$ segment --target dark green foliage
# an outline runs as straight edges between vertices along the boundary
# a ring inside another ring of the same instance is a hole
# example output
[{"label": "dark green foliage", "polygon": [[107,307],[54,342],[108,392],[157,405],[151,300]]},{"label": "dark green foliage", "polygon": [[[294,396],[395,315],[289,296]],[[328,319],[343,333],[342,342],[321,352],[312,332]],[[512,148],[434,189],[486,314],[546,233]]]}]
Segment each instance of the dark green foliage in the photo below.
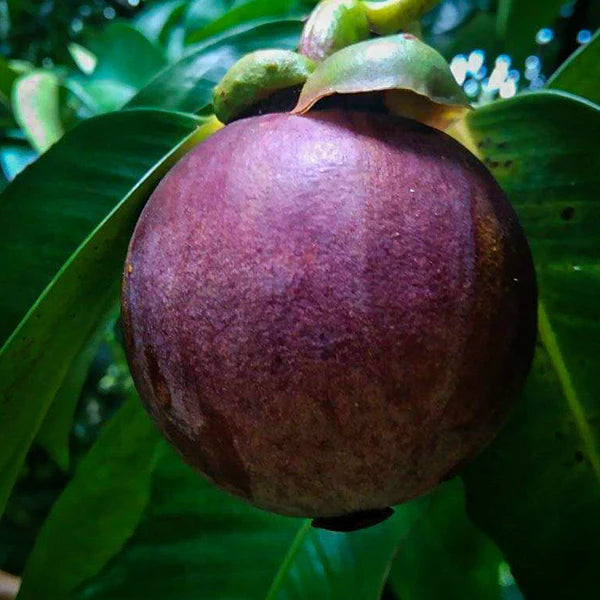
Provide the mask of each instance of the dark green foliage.
[{"label": "dark green foliage", "polygon": [[[520,404],[500,437],[466,472],[469,511],[477,522],[499,543],[527,597],[584,597],[594,584],[594,557],[600,553],[600,412],[597,395],[600,386],[600,373],[594,365],[600,353],[600,315],[597,308],[600,295],[600,199],[596,192],[600,183],[600,156],[596,150],[600,130],[600,109],[590,103],[554,92],[543,92],[484,107],[466,120],[476,146],[486,158],[514,204],[527,233],[536,264],[540,294],[538,346],[535,362]],[[561,564],[561,568],[548,569],[549,564]]]},{"label": "dark green foliage", "polygon": [[[509,195],[527,232],[536,263],[541,299],[538,344],[533,369],[520,402],[500,436],[456,479],[425,498],[397,507],[392,519],[363,532],[340,534],[311,529],[306,521],[270,515],[230,498],[192,472],[157,435],[133,393],[114,322],[123,261],[130,233],[152,187],[181,154],[219,127],[211,117],[211,89],[231,64],[246,53],[259,48],[295,48],[311,0],[195,0],[67,2],[0,1],[0,213],[0,481],[0,506],[9,505],[0,525],[0,567],[24,576],[21,599],[48,600],[258,599],[373,600],[380,597],[405,600],[521,598],[512,576],[526,598],[592,598],[597,595],[596,564],[600,551],[600,468],[599,423],[600,287],[599,34],[556,72],[545,91],[481,106],[452,132],[484,161]],[[598,2],[577,0],[572,17],[560,16],[562,1],[445,0],[423,20],[425,38],[448,58],[483,47],[491,63],[500,52],[509,52],[517,69],[530,53],[542,57],[546,77],[577,47],[576,33],[600,24]],[[534,37],[541,27],[554,27],[555,41],[537,46]]]}]

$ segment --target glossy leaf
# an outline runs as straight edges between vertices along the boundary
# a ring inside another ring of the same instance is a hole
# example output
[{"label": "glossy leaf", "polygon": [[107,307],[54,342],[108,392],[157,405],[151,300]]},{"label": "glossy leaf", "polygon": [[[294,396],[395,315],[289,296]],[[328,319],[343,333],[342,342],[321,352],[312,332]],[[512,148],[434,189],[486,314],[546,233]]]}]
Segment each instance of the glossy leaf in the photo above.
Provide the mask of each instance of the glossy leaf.
[{"label": "glossy leaf", "polygon": [[254,508],[223,493],[185,465],[170,447],[159,463],[152,480],[152,497],[139,527],[121,552],[96,579],[89,582],[77,597],[88,600],[126,598],[130,600],[198,599],[263,600],[298,528],[300,520],[277,516]]},{"label": "glossy leaf", "polygon": [[90,76],[94,71],[97,65],[98,59],[96,55],[82,45],[73,42],[68,45],[68,51],[76,65],[81,71],[83,73]]},{"label": "glossy leaf", "polygon": [[503,50],[509,54],[515,63],[521,64],[529,54],[535,53],[536,47],[536,34],[542,28],[547,27],[553,29],[555,21],[558,19],[560,7],[564,4],[564,0],[499,0],[497,12],[497,33],[502,43]]},{"label": "glossy leaf", "polygon": [[127,243],[137,217],[151,188],[165,171],[186,149],[214,129],[209,123],[198,130],[198,121],[191,116],[155,111],[130,111],[87,120],[68,134],[5,189],[0,198],[0,259],[5,267],[0,273],[0,288],[12,291],[2,295],[1,332],[4,337],[17,326],[0,351],[0,420],[11,425],[0,432],[0,505],[2,509],[26,453],[75,356],[81,351],[96,325],[116,299]]},{"label": "glossy leaf", "polygon": [[9,182],[11,181],[22,171],[38,157],[38,153],[28,147],[18,146],[4,146],[0,151],[0,165],[4,174]]},{"label": "glossy leaf", "polygon": [[233,6],[228,11],[200,28],[196,28],[186,36],[187,43],[196,43],[229,30],[243,24],[257,23],[260,21],[273,20],[286,17],[300,17],[303,12],[297,10],[298,1],[293,0],[250,0]]},{"label": "glossy leaf", "polygon": [[159,436],[135,394],[103,428],[95,444],[82,460],[74,476],[54,505],[37,538],[24,572],[18,600],[63,600],[82,583],[99,572],[114,554],[118,552],[133,532],[149,500],[151,478],[161,444]]},{"label": "glossy leaf", "polygon": [[24,74],[35,68],[33,63],[29,61],[22,59],[11,59],[8,63],[11,69],[15,71],[19,75]]},{"label": "glossy leaf", "polygon": [[124,549],[99,576],[82,589],[79,597],[91,600],[125,598],[149,600],[176,597],[181,600],[198,598],[259,600],[281,598],[375,599],[379,597],[395,548],[421,514],[426,500],[400,507],[398,514],[384,524],[353,534],[339,534],[311,528],[309,521],[282,517],[255,509],[221,492],[183,464],[170,449],[154,474],[152,498],[141,524]]},{"label": "glossy leaf", "polygon": [[101,325],[96,333],[92,335],[73,359],[59,389],[54,398],[43,421],[36,438],[37,444],[44,448],[49,455],[64,472],[69,468],[69,440],[74,416],[78,401],[86,379],[89,368],[98,350],[105,327],[105,320],[101,318]]},{"label": "glossy leaf", "polygon": [[300,528],[267,595],[266,600],[301,600],[308,598],[335,600],[344,600],[348,598],[359,598],[363,600],[376,600],[380,598],[395,553],[411,533],[411,529],[427,510],[428,502],[426,498],[406,503],[398,507],[394,515],[381,524],[352,533],[337,533],[311,528],[309,520]]},{"label": "glossy leaf", "polygon": [[411,533],[400,544],[390,572],[391,585],[399,598],[426,600],[499,600],[505,596],[498,580],[499,568],[503,561],[502,555],[496,546],[478,529],[469,520],[466,512],[464,491],[460,479],[454,479],[431,494],[431,502],[425,515],[416,522]]},{"label": "glossy leaf", "polygon": [[167,33],[165,43],[165,50],[169,63],[177,61],[186,53],[185,42],[185,29],[180,23],[176,23]]},{"label": "glossy leaf", "polygon": [[469,54],[474,48],[481,49],[488,55],[500,55],[499,41],[496,32],[496,19],[494,14],[486,12],[476,12],[456,29],[452,29],[438,33],[434,28],[425,40],[433,46],[449,61],[458,54]]},{"label": "glossy leaf", "polygon": [[282,21],[259,26],[227,36],[203,45],[164,70],[159,74],[128,103],[128,107],[157,107],[188,112],[197,112],[211,103],[213,89],[232,64],[247,53],[266,47],[286,49],[291,49],[296,45],[301,27],[300,21]]},{"label": "glossy leaf", "polygon": [[168,33],[168,29],[178,18],[182,16],[186,4],[185,0],[168,0],[166,1],[150,4],[134,17],[132,24],[151,41],[155,43],[164,42]]},{"label": "glossy leaf", "polygon": [[39,70],[30,72],[19,77],[14,83],[12,91],[12,101],[13,111],[18,124],[35,150],[42,154],[63,135],[63,128],[60,117],[59,90],[59,79],[54,73]]},{"label": "glossy leaf", "polygon": [[481,156],[510,196],[528,236],[537,269],[540,298],[539,346],[523,398],[499,439],[468,468],[466,479],[469,512],[478,524],[490,534],[504,553],[526,598],[592,597],[597,587],[596,558],[600,553],[600,410],[597,395],[600,385],[600,371],[596,366],[600,350],[600,315],[597,310],[600,287],[600,156],[597,150],[600,133],[600,111],[595,105],[566,94],[548,91],[523,96],[485,106],[466,118],[464,140]]},{"label": "glossy leaf", "polygon": [[558,89],[581,96],[600,105],[600,28],[589,43],[579,48],[557,71],[548,81],[547,87]]},{"label": "glossy leaf", "polygon": [[4,131],[11,128],[15,126],[15,122],[10,109],[0,101],[0,129]]},{"label": "glossy leaf", "polygon": [[81,74],[71,75],[65,85],[96,113],[102,113],[120,109],[157,73],[166,65],[166,59],[161,51],[140,32],[128,24],[117,22],[109,25],[99,32],[89,36],[85,43],[92,55],[96,57],[96,63],[92,72],[87,76]]},{"label": "glossy leaf", "polygon": [[133,87],[115,80],[105,79],[87,79],[76,76],[68,78],[65,83],[66,87],[90,109],[93,115],[118,110],[124,106],[136,93],[137,89]]},{"label": "glossy leaf", "polygon": [[18,76],[18,74],[9,64],[7,60],[0,56],[0,104],[4,105],[5,108],[10,108],[12,87],[14,82]]},{"label": "glossy leaf", "polygon": [[214,0],[209,2],[206,0],[191,0],[188,4],[185,14],[184,22],[184,26],[188,36],[201,29],[209,23],[218,19],[224,15],[235,4],[236,0]]},{"label": "glossy leaf", "polygon": [[115,22],[105,27],[100,33],[90,36],[86,43],[89,48],[96,56],[98,61],[92,77],[96,80],[113,80],[133,88],[138,89],[144,86],[152,76],[156,74],[166,63],[164,56],[158,48],[132,26],[125,23]]}]

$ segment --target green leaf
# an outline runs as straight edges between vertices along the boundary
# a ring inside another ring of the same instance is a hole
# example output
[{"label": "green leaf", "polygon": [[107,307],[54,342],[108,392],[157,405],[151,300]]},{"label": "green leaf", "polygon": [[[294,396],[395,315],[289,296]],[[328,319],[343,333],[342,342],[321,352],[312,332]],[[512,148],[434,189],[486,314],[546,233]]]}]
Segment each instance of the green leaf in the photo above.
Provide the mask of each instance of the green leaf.
[{"label": "green leaf", "polygon": [[11,181],[22,171],[38,157],[38,153],[28,147],[16,146],[4,146],[0,151],[0,165],[4,174],[9,182]]},{"label": "green leaf", "polygon": [[86,79],[77,75],[68,78],[65,82],[65,86],[86,106],[92,111],[92,114],[99,114],[118,110],[124,106],[136,93],[138,89],[114,80],[104,80]]},{"label": "green leaf", "polygon": [[565,0],[499,0],[497,12],[497,32],[502,44],[503,50],[510,55],[514,63],[521,64],[528,55],[534,53],[536,49],[536,34],[540,29],[545,27],[554,28],[554,24],[559,15],[559,10]]},{"label": "green leaf", "polygon": [[96,113],[107,112],[120,109],[158,72],[166,65],[166,59],[160,49],[151,42],[139,31],[127,24],[118,22],[109,25],[99,32],[89,36],[86,42],[90,52],[97,60],[92,72],[87,76],[77,73],[67,78],[66,84],[69,89]]},{"label": "green leaf", "polygon": [[96,354],[106,327],[105,319],[101,319],[102,324],[86,343],[82,350],[75,356],[52,402],[37,435],[36,442],[47,451],[49,455],[58,465],[62,470],[67,471],[69,464],[69,441],[73,419],[79,398],[85,382],[89,368]]},{"label": "green leaf", "polygon": [[279,570],[265,600],[303,600],[307,598],[334,600],[353,598],[364,600],[376,600],[380,598],[395,553],[408,537],[412,527],[425,512],[428,504],[428,497],[407,503],[396,508],[395,514],[388,520],[378,525],[352,533],[337,533],[312,528],[309,520],[300,528]]},{"label": "green leaf", "polygon": [[537,270],[540,298],[539,346],[523,398],[502,434],[466,471],[468,509],[473,518],[497,542],[511,566],[514,575],[527,598],[587,598],[597,594],[597,559],[600,554],[600,407],[597,396],[600,385],[600,371],[596,362],[600,352],[600,315],[597,308],[600,295],[600,163],[600,111],[595,105],[564,93],[545,91],[487,105],[466,118],[467,142],[484,159],[509,196],[528,235]]},{"label": "green leaf", "polygon": [[171,30],[167,33],[165,44],[165,51],[169,62],[171,63],[180,59],[187,51],[185,44],[185,32],[182,24],[175,24]]},{"label": "green leaf", "polygon": [[80,463],[74,476],[54,505],[39,534],[27,562],[23,576],[18,600],[64,600],[79,585],[99,572],[114,554],[118,552],[134,531],[149,500],[151,478],[161,443],[159,436],[142,407],[138,398],[134,394],[101,431],[97,441]]},{"label": "green leaf", "polygon": [[498,580],[499,568],[504,559],[498,549],[467,517],[464,491],[460,479],[454,479],[432,493],[431,503],[427,512],[415,525],[409,536],[400,544],[390,572],[390,580],[393,588],[399,598],[426,600],[499,600],[503,597]]},{"label": "green leaf", "polygon": [[90,36],[86,46],[97,56],[98,61],[93,74],[93,80],[110,80],[115,81],[135,89],[139,89],[145,85],[151,77],[165,65],[166,61],[161,51],[140,32],[132,26],[125,23],[116,22],[107,26],[99,33]]},{"label": "green leaf", "polygon": [[298,8],[298,3],[294,0],[251,0],[234,6],[220,17],[202,27],[191,32],[186,37],[187,43],[196,43],[240,25],[279,18],[288,17],[299,17],[303,14]]},{"label": "green leaf", "polygon": [[449,61],[457,54],[468,54],[475,48],[482,49],[488,55],[495,55],[499,53],[499,41],[495,31],[497,26],[495,15],[487,12],[476,12],[458,28],[440,33],[430,32],[425,41],[431,45]]},{"label": "green leaf", "polygon": [[58,77],[53,73],[46,71],[36,70],[20,76],[14,83],[12,91],[12,107],[16,120],[34,149],[42,154],[63,135],[63,128],[60,117],[59,89],[60,90]]},{"label": "green leaf", "polygon": [[18,76],[18,74],[9,64],[7,60],[0,56],[0,103],[6,108],[10,108],[11,104],[11,95],[14,82]]},{"label": "green leaf", "polygon": [[29,61],[21,59],[10,59],[8,65],[9,63],[10,68],[14,70],[18,74],[24,74],[35,68],[33,63]]},{"label": "green leaf", "polygon": [[165,69],[159,74],[128,103],[127,107],[157,107],[188,112],[196,112],[210,104],[212,100],[212,90],[233,63],[246,54],[263,47],[290,49],[296,46],[302,25],[300,21],[287,20],[262,25],[209,42]]},{"label": "green leaf", "polygon": [[341,534],[312,529],[309,521],[282,517],[255,509],[221,492],[185,465],[172,449],[158,464],[153,478],[152,497],[140,526],[122,551],[97,578],[87,584],[78,597],[92,600],[120,598],[154,600],[173,598],[194,600],[198,598],[259,600],[280,598],[325,599],[359,598],[365,600],[378,599],[395,549],[427,502],[419,501],[398,508],[398,514],[384,524],[357,533]]},{"label": "green leaf", "polygon": [[25,455],[73,360],[82,349],[100,319],[114,303],[118,290],[126,248],[137,217],[153,185],[184,151],[214,130],[214,122],[198,128],[199,121],[191,116],[151,110],[111,114],[87,120],[74,129],[11,183],[0,196],[0,262],[5,266],[0,272],[0,289],[11,291],[0,296],[0,332],[3,337],[17,327],[0,351],[0,421],[11,424],[0,435],[0,513]]},{"label": "green leaf", "polygon": [[548,87],[558,89],[584,97],[593,102],[600,104],[600,53],[600,28],[589,43],[579,48],[554,74],[548,81]]},{"label": "green leaf", "polygon": [[132,24],[137,29],[151,41],[155,43],[164,43],[171,27],[181,16],[186,5],[185,0],[168,0],[148,5],[148,6],[134,17]]},{"label": "green leaf", "polygon": [[185,30],[188,34],[196,31],[202,28],[211,22],[220,18],[235,4],[235,0],[214,0],[210,1],[204,0],[191,0],[188,4],[184,20]]},{"label": "green leaf", "polygon": [[8,185],[9,181],[7,177],[2,169],[0,169],[0,191],[2,191]]},{"label": "green leaf", "polygon": [[[124,548],[98,577],[82,588],[78,598],[89,600],[126,598],[130,600],[199,599],[262,600],[297,531],[300,520],[277,516],[254,508],[222,492],[184,464],[181,458],[169,447],[159,463],[153,476],[151,501],[138,528]],[[111,502],[107,498],[108,506],[103,510],[110,510]]]},{"label": "green leaf", "polygon": [[76,65],[84,74],[91,75],[95,70],[98,60],[96,55],[82,45],[73,42],[68,44],[68,51]]}]

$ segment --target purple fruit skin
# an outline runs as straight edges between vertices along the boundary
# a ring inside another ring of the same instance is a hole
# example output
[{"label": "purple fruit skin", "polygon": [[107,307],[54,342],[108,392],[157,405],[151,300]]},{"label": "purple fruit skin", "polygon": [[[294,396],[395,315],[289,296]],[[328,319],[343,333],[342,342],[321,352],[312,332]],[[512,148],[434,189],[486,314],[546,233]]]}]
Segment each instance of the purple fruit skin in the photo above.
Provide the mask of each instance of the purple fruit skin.
[{"label": "purple fruit skin", "polygon": [[122,308],[128,358],[140,396],[157,425],[188,463],[222,488],[259,507],[288,515],[329,517],[388,506],[420,495],[451,475],[493,438],[509,411],[530,367],[536,331],[536,284],[529,249],[514,212],[493,177],[475,157],[447,135],[409,120],[359,112],[329,111],[300,116],[273,114],[233,122],[186,155],[161,182],[143,211],[131,241],[125,269]]}]

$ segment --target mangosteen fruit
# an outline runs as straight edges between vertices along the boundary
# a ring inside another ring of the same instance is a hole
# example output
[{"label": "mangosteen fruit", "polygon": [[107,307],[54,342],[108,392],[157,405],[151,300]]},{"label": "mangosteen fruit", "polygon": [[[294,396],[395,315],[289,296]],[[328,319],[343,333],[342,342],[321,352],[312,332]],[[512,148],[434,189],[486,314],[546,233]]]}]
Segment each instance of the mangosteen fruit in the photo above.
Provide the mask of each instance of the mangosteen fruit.
[{"label": "mangosteen fruit", "polygon": [[128,359],[138,391],[154,421],[187,462],[225,490],[261,508],[284,514],[329,519],[379,510],[427,492],[472,457],[493,437],[505,418],[526,375],[531,358],[536,326],[535,275],[527,243],[509,202],[489,172],[473,155],[448,135],[411,120],[383,114],[331,110],[298,116],[280,113],[242,119],[228,125],[186,155],[158,185],[136,225],[126,262],[122,301]]},{"label": "mangosteen fruit", "polygon": [[[215,89],[214,112],[227,125],[187,154],[158,185],[139,218],[127,255],[122,296],[122,313],[128,361],[142,401],[163,434],[190,464],[218,486],[256,506],[285,515],[313,517],[315,526],[346,531],[374,524],[391,514],[391,506],[423,494],[454,474],[495,436],[510,411],[530,367],[536,332],[536,283],[529,246],[508,199],[485,166],[461,144],[441,131],[471,108],[441,55],[409,33],[363,40],[385,20],[367,1],[331,0],[309,20],[301,45],[311,56],[274,50],[255,52],[234,65]],[[360,18],[366,5],[368,28]],[[406,12],[398,13],[397,22],[405,22]],[[351,28],[344,19],[361,20]],[[335,26],[318,20],[331,17]]]}]

